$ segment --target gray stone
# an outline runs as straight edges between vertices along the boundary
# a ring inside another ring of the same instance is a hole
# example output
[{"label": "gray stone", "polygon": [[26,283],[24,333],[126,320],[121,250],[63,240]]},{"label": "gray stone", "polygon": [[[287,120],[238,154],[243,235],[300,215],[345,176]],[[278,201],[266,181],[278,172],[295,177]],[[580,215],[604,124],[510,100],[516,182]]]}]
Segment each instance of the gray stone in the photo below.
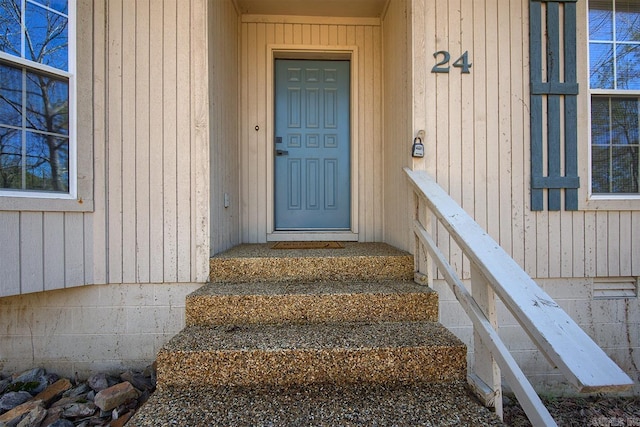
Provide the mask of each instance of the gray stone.
[{"label": "gray stone", "polygon": [[88,392],[92,391],[91,390],[90,386],[86,383],[82,383],[76,387],[71,389],[67,391],[62,395],[65,397],[74,397],[85,396]]},{"label": "gray stone", "polygon": [[93,403],[89,402],[87,403],[74,403],[70,405],[64,407],[64,411],[62,416],[66,418],[74,418],[87,417],[93,415],[96,411],[96,407]]},{"label": "gray stone", "polygon": [[48,425],[44,425],[41,427],[74,427],[74,423],[69,420],[65,419],[59,419]]},{"label": "gray stone", "polygon": [[35,368],[30,370],[22,372],[16,377],[15,377],[13,382],[21,382],[25,383],[32,382],[39,382],[46,375],[46,371],[41,368]]},{"label": "gray stone", "polygon": [[19,391],[17,392],[9,392],[3,395],[0,399],[0,411],[3,412],[8,411],[18,406],[32,398],[31,394],[25,391]]},{"label": "gray stone", "polygon": [[5,378],[7,379],[0,380],[0,394],[4,392],[11,383],[12,382],[10,378]]},{"label": "gray stone", "polygon": [[150,377],[145,377],[142,373],[129,371],[123,373],[120,377],[122,381],[127,381],[131,383],[134,387],[140,391],[149,390],[153,390],[155,387]]},{"label": "gray stone", "polygon": [[106,373],[97,373],[88,378],[87,383],[94,391],[98,392],[105,389],[109,387],[109,384]]},{"label": "gray stone", "polygon": [[37,427],[41,425],[42,421],[46,418],[47,414],[47,410],[42,406],[37,406],[29,412],[17,425],[17,427]]}]

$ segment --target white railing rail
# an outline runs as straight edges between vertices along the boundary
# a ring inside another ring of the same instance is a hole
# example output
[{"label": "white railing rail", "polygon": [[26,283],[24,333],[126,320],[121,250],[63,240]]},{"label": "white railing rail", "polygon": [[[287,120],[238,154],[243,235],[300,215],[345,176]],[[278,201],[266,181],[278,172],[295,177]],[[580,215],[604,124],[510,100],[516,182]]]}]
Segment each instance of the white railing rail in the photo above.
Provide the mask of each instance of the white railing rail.
[{"label": "white railing rail", "polygon": [[[498,415],[502,417],[501,371],[533,425],[550,426],[556,425],[523,373],[496,332],[497,318],[495,307],[495,295],[500,299],[551,364],[557,368],[579,392],[602,392],[625,391],[634,383],[604,352],[502,248],[424,171],[404,169],[414,189],[415,211],[414,223],[416,270],[418,274],[430,275],[430,263],[434,262],[472,322],[474,330],[474,356],[473,371],[469,375],[470,383],[484,403],[495,408]],[[428,231],[432,216],[444,227],[471,263],[471,294],[465,287],[436,245]]]}]

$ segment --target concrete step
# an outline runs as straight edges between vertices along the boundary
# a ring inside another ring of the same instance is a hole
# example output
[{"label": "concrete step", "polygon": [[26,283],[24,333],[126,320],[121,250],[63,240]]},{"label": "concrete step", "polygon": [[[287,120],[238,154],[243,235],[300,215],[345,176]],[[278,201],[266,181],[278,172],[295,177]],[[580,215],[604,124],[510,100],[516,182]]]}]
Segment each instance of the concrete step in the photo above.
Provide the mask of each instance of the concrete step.
[{"label": "concrete step", "polygon": [[166,388],[155,392],[148,401],[126,425],[129,427],[176,426],[457,426],[505,426],[498,418],[474,399],[463,382],[430,384],[353,384],[345,386],[322,384],[291,387],[236,388],[232,387],[202,388]]},{"label": "concrete step", "polygon": [[344,281],[409,280],[413,280],[414,264],[412,255],[384,243],[365,243],[343,242],[344,249],[273,249],[274,244],[243,244],[210,258],[210,274],[209,281],[217,283],[275,281],[287,282]]},{"label": "concrete step", "polygon": [[290,282],[220,283],[211,283],[186,296],[186,326],[203,325],[274,323],[306,323],[352,321],[438,321],[438,297],[436,292],[425,286],[419,285],[412,281],[395,281],[373,282],[316,282],[312,283]]},{"label": "concrete step", "polygon": [[408,383],[464,380],[466,376],[466,347],[455,336],[436,322],[342,322],[336,323],[223,326],[192,326],[186,328],[163,347],[157,357],[158,388],[164,388],[172,386],[187,387],[195,385],[236,386],[276,385],[281,386],[321,383],[345,384],[362,382],[371,383],[399,382]]}]

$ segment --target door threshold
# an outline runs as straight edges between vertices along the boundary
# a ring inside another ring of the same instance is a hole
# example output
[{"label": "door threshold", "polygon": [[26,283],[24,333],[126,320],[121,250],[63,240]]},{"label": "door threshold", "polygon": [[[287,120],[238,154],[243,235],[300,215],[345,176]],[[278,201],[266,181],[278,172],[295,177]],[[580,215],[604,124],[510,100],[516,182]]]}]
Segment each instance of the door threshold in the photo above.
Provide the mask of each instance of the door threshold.
[{"label": "door threshold", "polygon": [[267,234],[267,242],[278,241],[358,241],[358,235],[359,234],[345,231],[338,232],[326,231],[275,231],[275,232]]}]

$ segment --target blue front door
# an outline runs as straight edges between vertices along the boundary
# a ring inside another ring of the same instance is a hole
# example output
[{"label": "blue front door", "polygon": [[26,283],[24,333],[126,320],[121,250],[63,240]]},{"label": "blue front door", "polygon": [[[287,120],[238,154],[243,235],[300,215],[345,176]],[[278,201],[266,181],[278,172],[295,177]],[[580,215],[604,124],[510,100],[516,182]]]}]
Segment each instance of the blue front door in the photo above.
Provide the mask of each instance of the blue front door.
[{"label": "blue front door", "polygon": [[275,230],[280,231],[317,231],[350,230],[350,100],[350,61],[276,60],[275,85]]}]

